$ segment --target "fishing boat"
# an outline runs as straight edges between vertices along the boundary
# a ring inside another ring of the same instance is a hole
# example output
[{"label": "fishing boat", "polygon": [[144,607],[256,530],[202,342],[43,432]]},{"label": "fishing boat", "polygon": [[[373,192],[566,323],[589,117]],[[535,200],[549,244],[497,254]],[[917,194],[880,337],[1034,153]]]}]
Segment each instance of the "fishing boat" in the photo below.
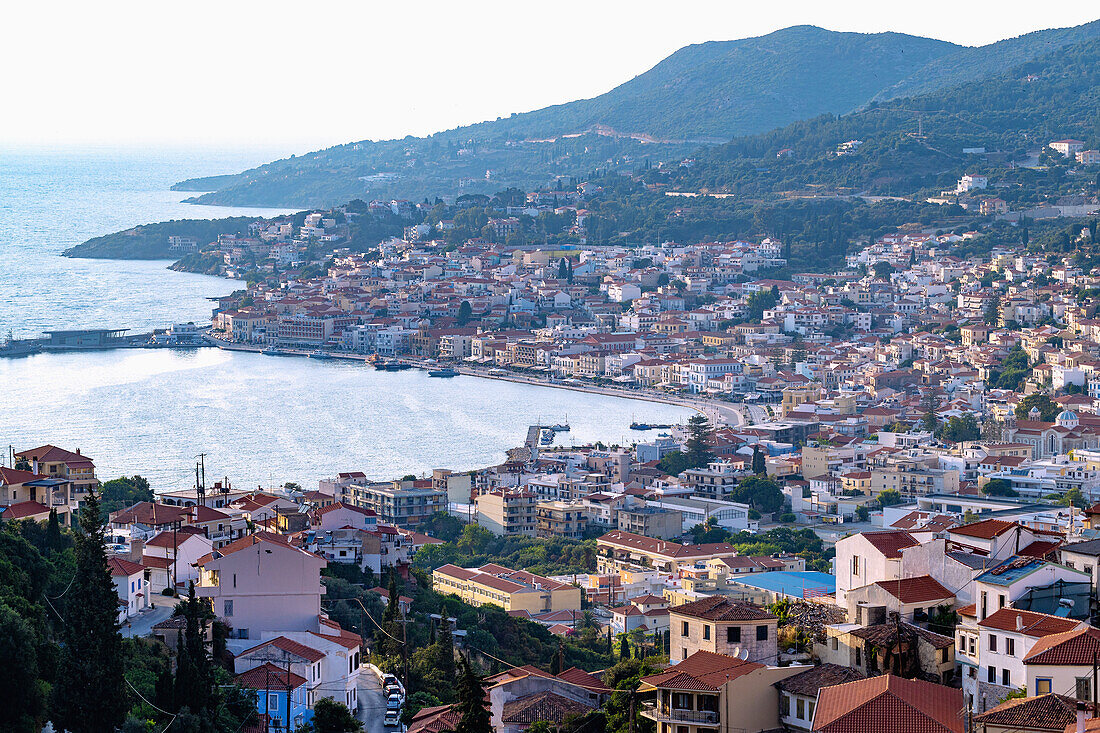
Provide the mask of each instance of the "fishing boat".
[{"label": "fishing boat", "polygon": [[382,361],[375,364],[376,369],[384,371],[399,371],[412,368],[409,364],[395,360],[390,360],[388,361]]}]

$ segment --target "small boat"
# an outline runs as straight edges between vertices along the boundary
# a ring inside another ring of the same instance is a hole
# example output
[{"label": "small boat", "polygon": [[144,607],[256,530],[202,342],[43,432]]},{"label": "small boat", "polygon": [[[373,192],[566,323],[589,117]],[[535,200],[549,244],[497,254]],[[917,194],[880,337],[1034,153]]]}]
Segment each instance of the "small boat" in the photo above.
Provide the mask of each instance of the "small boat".
[{"label": "small boat", "polygon": [[400,371],[412,368],[410,364],[405,363],[395,360],[376,362],[375,368],[384,371]]},{"label": "small boat", "polygon": [[493,376],[503,376],[507,374],[506,370],[498,368],[490,368],[487,372],[488,375]]},{"label": "small boat", "polygon": [[460,373],[450,368],[441,368],[439,369],[433,369],[428,371],[428,377],[441,377],[445,378],[457,376]]},{"label": "small boat", "polygon": [[329,353],[317,350],[309,353],[307,358],[325,360],[333,358]]},{"label": "small boat", "polygon": [[287,352],[272,347],[265,349],[260,353],[267,355],[282,356],[288,355]]},{"label": "small boat", "polygon": [[566,432],[570,431],[570,427],[567,422],[563,424],[551,425],[549,429],[554,432]]},{"label": "small boat", "polygon": [[540,441],[541,445],[548,445],[552,443],[554,438],[554,433],[549,430],[543,430],[541,434]]},{"label": "small boat", "polygon": [[632,422],[629,426],[630,430],[642,431],[646,431],[651,429],[655,427],[644,423]]}]

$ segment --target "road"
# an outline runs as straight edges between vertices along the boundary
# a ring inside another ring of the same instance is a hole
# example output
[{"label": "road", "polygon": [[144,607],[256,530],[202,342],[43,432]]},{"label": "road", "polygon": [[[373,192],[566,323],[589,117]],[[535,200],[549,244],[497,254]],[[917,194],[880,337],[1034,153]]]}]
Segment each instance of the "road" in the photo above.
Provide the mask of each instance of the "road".
[{"label": "road", "polygon": [[[159,605],[129,620],[129,624],[124,624],[122,628],[123,636],[131,638],[148,636],[152,634],[152,627],[156,624],[169,618],[173,612],[173,606],[166,603],[163,605]],[[171,599],[165,598],[165,602]]]},{"label": "road", "polygon": [[356,713],[357,719],[363,722],[365,733],[395,733],[396,729],[386,729],[383,724],[386,707],[386,700],[380,681],[374,672],[369,667],[363,666],[360,671],[357,693],[359,707]]}]

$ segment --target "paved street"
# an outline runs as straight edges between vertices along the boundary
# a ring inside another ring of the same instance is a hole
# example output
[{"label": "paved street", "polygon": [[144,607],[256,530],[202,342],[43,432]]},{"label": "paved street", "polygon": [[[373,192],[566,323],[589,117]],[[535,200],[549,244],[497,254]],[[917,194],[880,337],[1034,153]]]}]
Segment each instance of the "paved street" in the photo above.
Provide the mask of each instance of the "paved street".
[{"label": "paved street", "polygon": [[380,681],[371,669],[365,666],[361,668],[357,692],[359,707],[355,717],[364,723],[365,733],[394,733],[395,729],[386,729],[383,724],[386,707],[386,699],[383,693]]},{"label": "paved street", "polygon": [[167,602],[173,599],[166,598],[164,603],[129,620],[128,624],[123,623],[122,634],[126,637],[140,637],[150,635],[154,625],[170,617],[174,607]]}]

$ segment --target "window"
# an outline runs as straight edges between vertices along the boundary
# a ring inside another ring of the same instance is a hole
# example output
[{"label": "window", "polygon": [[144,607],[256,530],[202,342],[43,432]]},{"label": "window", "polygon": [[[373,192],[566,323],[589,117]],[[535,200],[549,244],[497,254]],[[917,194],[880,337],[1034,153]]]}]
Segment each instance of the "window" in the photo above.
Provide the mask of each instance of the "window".
[{"label": "window", "polygon": [[999,598],[998,602],[999,604],[999,608],[1004,608],[1006,605],[1006,594],[999,594]]},{"label": "window", "polygon": [[1002,669],[1002,686],[1011,686],[1011,681],[1010,670],[1007,668]]},{"label": "window", "polygon": [[684,693],[674,693],[672,704],[673,708],[683,710],[693,710],[692,699],[692,695]]},{"label": "window", "polygon": [[727,627],[727,643],[740,643],[741,639],[741,628],[736,626]]},{"label": "window", "polygon": [[223,616],[227,618],[233,616],[233,600],[223,600]]},{"label": "window", "polygon": [[985,619],[987,615],[987,591],[982,591],[980,595],[980,600],[981,606],[980,610],[981,620]]},{"label": "window", "polygon": [[996,652],[998,648],[996,635],[990,634],[988,644],[988,649],[991,651]]},{"label": "window", "polygon": [[711,625],[703,625],[703,640],[710,640],[711,636]]},{"label": "window", "polygon": [[988,666],[987,671],[987,681],[990,683],[996,684],[997,679],[996,672],[996,668],[992,666]]},{"label": "window", "polygon": [[1091,677],[1077,677],[1075,680],[1075,695],[1076,699],[1083,701],[1091,701]]},{"label": "window", "polygon": [[1052,690],[1052,678],[1036,678],[1035,694],[1038,695],[1049,694]]},{"label": "window", "polygon": [[790,696],[785,693],[780,696],[780,714],[783,716],[789,716],[790,712]]},{"label": "window", "polygon": [[1006,637],[1005,644],[1005,654],[1012,656],[1016,655],[1015,654],[1015,639],[1011,637]]},{"label": "window", "polygon": [[852,576],[859,576],[859,555],[853,555],[852,560]]},{"label": "window", "polygon": [[796,698],[796,717],[800,719],[805,719],[805,703],[804,699],[800,698]]},{"label": "window", "polygon": [[812,700],[808,702],[808,715],[806,720],[812,722],[814,716],[815,710],[815,701]]},{"label": "window", "polygon": [[682,624],[682,636],[686,638],[689,634],[689,623],[685,620]]},{"label": "window", "polygon": [[276,710],[279,708],[279,699],[278,695],[274,694],[269,694],[268,703],[269,709]]},{"label": "window", "polygon": [[756,637],[757,641],[766,641],[768,638],[768,625],[758,625],[756,631]]}]

